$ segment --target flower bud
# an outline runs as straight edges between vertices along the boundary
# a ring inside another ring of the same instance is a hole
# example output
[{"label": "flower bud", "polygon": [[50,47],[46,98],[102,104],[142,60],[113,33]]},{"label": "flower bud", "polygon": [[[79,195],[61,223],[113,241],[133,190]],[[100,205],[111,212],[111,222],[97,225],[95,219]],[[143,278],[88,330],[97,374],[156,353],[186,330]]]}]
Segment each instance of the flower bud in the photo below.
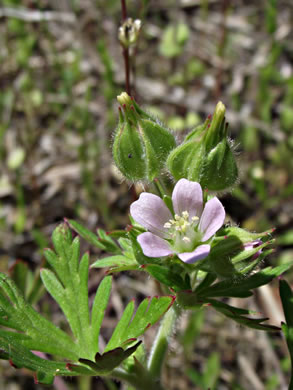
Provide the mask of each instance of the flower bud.
[{"label": "flower bud", "polygon": [[137,42],[141,27],[141,20],[138,19],[134,20],[132,18],[128,18],[122,25],[119,29],[118,33],[118,37],[120,42],[124,48],[128,48],[133,45]]},{"label": "flower bud", "polygon": [[113,157],[116,164],[123,175],[128,179],[133,181],[142,180],[147,180],[152,181],[159,173],[164,164],[169,153],[175,146],[175,141],[174,136],[157,121],[148,114],[144,112],[128,94],[124,92],[117,99],[123,108],[123,114],[121,108],[119,115],[119,123],[114,136],[113,151]]},{"label": "flower bud", "polygon": [[224,190],[234,185],[238,177],[238,171],[235,159],[231,145],[227,135],[227,125],[225,121],[225,106],[220,101],[216,107],[212,121],[209,117],[205,123],[189,133],[184,142],[171,152],[167,160],[167,166],[170,171],[176,180],[183,178],[190,180],[199,182],[202,187],[214,191]]},{"label": "flower bud", "polygon": [[211,250],[208,260],[212,271],[216,273],[219,278],[233,278],[246,275],[253,271],[255,268],[263,259],[267,255],[269,251],[264,251],[262,250],[272,242],[270,240],[265,242],[264,236],[266,239],[269,233],[270,232],[256,233],[250,233],[243,229],[236,227],[231,227],[222,230],[221,234],[225,235],[217,238],[220,240]]}]

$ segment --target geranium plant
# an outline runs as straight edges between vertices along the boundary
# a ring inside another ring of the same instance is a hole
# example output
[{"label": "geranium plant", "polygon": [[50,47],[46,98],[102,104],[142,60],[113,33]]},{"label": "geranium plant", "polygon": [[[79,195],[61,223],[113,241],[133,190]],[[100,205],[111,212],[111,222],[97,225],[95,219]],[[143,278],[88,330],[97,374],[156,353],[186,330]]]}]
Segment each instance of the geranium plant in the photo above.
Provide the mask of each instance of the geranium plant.
[{"label": "geranium plant", "polygon": [[[185,310],[192,310],[206,304],[240,324],[263,331],[278,331],[279,328],[265,323],[266,318],[256,318],[254,313],[244,309],[231,306],[222,298],[234,297],[243,298],[252,295],[252,290],[267,283],[290,268],[291,263],[275,267],[261,268],[260,264],[271,251],[271,232],[253,233],[236,226],[225,225],[225,209],[216,195],[208,190],[227,189],[237,181],[237,167],[225,125],[225,108],[222,103],[218,104],[212,118],[208,118],[205,124],[191,131],[182,144],[176,145],[173,133],[150,115],[144,112],[131,97],[124,93],[117,99],[123,106],[124,115],[120,114],[119,124],[114,137],[113,150],[114,160],[125,178],[132,181],[143,180],[148,188],[156,189],[156,194],[150,191],[143,192],[130,206],[131,225],[122,230],[107,234],[99,228],[97,236],[73,220],[67,220],[55,229],[52,237],[54,248],[44,251],[48,266],[41,271],[41,278],[44,286],[60,307],[67,321],[70,334],[58,327],[36,311],[13,280],[4,274],[0,273],[0,358],[9,360],[15,368],[25,367],[33,371],[36,382],[51,384],[56,376],[70,376],[83,375],[112,377],[126,382],[136,389],[163,389],[161,373],[168,346],[168,338],[176,323],[176,318]],[[161,284],[166,295],[144,298],[135,312],[133,300],[128,304],[110,339],[102,352],[99,345],[99,334],[110,295],[112,274],[128,270],[147,273]],[[94,261],[90,267],[107,268],[107,275],[98,286],[95,298],[90,306],[88,296],[88,274],[91,257],[86,253],[80,258],[80,237],[72,237],[72,230],[92,245],[105,251],[110,255]],[[142,336],[150,326],[162,320],[150,354],[142,346]],[[287,310],[288,327],[283,326],[291,349],[289,302],[292,292],[282,283],[282,298]],[[57,360],[45,359],[39,352],[51,354]],[[163,190],[162,177],[170,188]]]}]

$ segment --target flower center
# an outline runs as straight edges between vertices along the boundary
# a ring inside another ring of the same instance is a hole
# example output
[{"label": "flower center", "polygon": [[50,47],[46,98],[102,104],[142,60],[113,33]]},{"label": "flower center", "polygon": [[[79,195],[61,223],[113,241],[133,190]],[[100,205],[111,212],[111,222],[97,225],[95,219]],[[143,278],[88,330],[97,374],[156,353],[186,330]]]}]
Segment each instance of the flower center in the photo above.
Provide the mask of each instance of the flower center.
[{"label": "flower center", "polygon": [[196,246],[200,243],[202,235],[197,228],[200,217],[194,216],[190,218],[188,211],[183,211],[181,215],[175,214],[174,219],[170,219],[169,221],[164,224],[164,228],[169,230],[168,232],[170,243],[174,250],[179,253],[182,252],[189,252],[195,249]]}]

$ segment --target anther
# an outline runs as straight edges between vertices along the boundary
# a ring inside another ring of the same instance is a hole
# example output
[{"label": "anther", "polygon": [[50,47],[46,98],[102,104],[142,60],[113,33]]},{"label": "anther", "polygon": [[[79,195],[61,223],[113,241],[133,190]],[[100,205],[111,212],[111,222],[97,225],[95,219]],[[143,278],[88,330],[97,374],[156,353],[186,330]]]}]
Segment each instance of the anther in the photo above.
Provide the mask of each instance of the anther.
[{"label": "anther", "polygon": [[189,215],[188,211],[183,211],[182,214],[183,218],[186,219],[190,216]]},{"label": "anther", "polygon": [[168,222],[164,224],[164,228],[168,229],[172,227],[170,226],[172,226],[170,222]]}]

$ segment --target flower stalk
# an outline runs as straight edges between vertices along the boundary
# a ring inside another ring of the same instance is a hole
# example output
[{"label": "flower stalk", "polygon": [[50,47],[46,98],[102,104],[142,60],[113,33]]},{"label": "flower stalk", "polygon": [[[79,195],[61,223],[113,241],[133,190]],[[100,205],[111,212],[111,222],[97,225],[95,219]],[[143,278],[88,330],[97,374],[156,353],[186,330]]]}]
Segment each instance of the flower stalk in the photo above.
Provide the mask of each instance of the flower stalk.
[{"label": "flower stalk", "polygon": [[[125,75],[125,87],[128,94],[132,93],[131,92],[130,85],[130,73],[129,54],[129,48],[122,45],[122,49],[124,61]],[[127,19],[127,15],[126,0],[121,0],[122,18],[123,22]]]}]

